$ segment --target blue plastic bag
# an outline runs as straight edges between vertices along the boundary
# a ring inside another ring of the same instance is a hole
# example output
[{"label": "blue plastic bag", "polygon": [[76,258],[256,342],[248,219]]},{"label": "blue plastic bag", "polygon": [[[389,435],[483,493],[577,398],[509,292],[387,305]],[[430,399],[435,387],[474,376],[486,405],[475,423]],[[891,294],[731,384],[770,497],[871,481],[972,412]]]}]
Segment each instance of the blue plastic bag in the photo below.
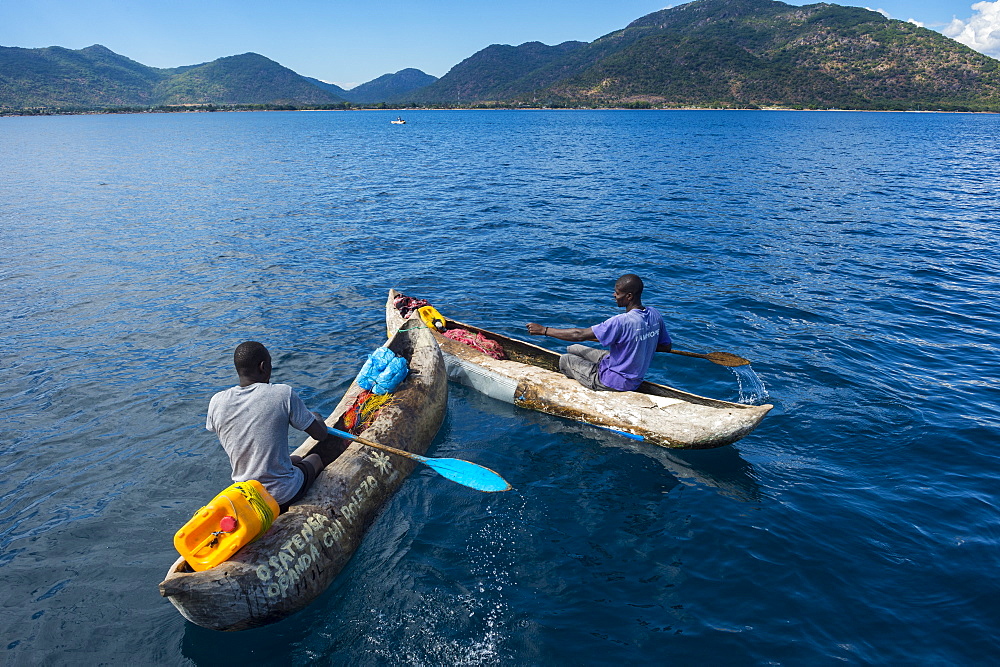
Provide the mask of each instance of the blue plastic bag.
[{"label": "blue plastic bag", "polygon": [[376,394],[382,394],[391,393],[408,374],[408,366],[405,359],[396,355],[387,348],[381,347],[370,353],[355,382],[363,389],[371,391]]},{"label": "blue plastic bag", "polygon": [[377,377],[372,391],[376,394],[384,394],[391,393],[405,378],[408,373],[408,368],[406,360],[400,357],[396,357],[390,361],[382,372]]}]

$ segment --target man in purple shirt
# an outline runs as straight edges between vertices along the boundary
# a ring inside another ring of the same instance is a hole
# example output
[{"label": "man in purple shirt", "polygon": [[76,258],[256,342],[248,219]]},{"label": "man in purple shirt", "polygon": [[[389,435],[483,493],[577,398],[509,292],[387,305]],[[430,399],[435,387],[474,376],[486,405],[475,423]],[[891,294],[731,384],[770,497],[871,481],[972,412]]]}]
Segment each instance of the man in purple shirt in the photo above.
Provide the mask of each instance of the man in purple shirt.
[{"label": "man in purple shirt", "polygon": [[558,329],[533,323],[527,323],[527,332],[532,335],[545,335],[569,342],[596,341],[610,349],[602,350],[583,345],[569,345],[567,353],[560,356],[560,370],[567,376],[575,379],[585,387],[600,391],[632,391],[640,385],[656,352],[670,352],[671,340],[659,312],[655,308],[643,306],[641,296],[644,284],[636,274],[625,274],[615,282],[614,297],[618,306],[625,308],[625,312],[589,328]]}]

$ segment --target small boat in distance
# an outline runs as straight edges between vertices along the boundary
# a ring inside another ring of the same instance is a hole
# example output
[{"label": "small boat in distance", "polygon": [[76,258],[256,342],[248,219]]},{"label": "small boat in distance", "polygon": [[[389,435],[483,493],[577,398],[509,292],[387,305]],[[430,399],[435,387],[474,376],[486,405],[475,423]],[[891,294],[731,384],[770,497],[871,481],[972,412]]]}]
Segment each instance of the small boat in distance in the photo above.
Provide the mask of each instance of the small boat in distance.
[{"label": "small boat in distance", "polygon": [[395,120],[389,121],[393,124],[406,124],[406,121],[400,117],[396,117],[398,118]]}]

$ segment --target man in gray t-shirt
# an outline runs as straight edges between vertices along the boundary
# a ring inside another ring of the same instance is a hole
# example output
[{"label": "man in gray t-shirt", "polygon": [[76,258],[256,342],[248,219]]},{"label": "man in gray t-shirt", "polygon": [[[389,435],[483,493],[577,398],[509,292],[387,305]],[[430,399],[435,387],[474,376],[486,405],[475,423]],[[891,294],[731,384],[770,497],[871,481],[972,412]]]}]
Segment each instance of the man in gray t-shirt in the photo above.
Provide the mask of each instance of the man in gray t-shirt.
[{"label": "man in gray t-shirt", "polygon": [[240,385],[215,394],[210,401],[205,427],[217,435],[231,462],[233,482],[240,482],[254,479],[260,482],[282,508],[302,497],[323,466],[321,458],[315,453],[296,461],[288,454],[288,425],[304,431],[317,440],[324,440],[329,434],[322,419],[310,412],[292,388],[284,384],[270,384],[271,358],[266,348],[258,342],[248,341],[238,345],[234,354],[234,364],[240,379]]}]

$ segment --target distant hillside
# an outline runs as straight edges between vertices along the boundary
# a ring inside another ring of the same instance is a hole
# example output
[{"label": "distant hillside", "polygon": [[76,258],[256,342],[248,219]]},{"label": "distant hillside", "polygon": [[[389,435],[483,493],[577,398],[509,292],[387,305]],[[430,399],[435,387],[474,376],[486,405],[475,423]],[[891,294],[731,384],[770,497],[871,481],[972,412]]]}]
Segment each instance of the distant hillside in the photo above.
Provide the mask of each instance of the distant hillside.
[{"label": "distant hillside", "polygon": [[341,101],[338,97],[317,87],[293,71],[259,54],[248,53],[223,58],[201,65],[188,68],[163,80],[155,89],[154,97],[159,104],[255,104],[280,103],[320,104]]},{"label": "distant hillside", "polygon": [[799,106],[873,109],[888,108],[958,108],[1000,110],[1000,63],[938,33],[867,10],[824,3],[797,7],[771,0],[700,0],[654,13],[588,44],[571,42],[551,48],[534,42],[516,47],[491,45],[457,65],[436,83],[413,94],[417,101],[445,104],[487,102],[584,106]]},{"label": "distant hillside", "polygon": [[251,53],[224,58],[205,64],[168,69],[154,68],[139,64],[98,44],[81,50],[71,50],[59,47],[35,49],[0,47],[0,107],[19,109],[42,107],[65,108],[89,108],[197,104],[326,104],[340,102],[340,98],[315,86],[296,73],[260,55]]},{"label": "distant hillside", "polygon": [[553,46],[531,41],[518,46],[492,45],[461,61],[439,80],[413,68],[388,74],[350,90],[302,76],[261,55],[250,53],[172,69],[150,68],[97,45],[77,51],[56,47],[32,49],[0,47],[0,109],[79,108],[204,104],[313,106],[386,103],[471,106],[680,107],[741,107],[789,106],[810,108],[1000,110],[1000,63],[936,32],[887,18],[875,11],[823,3],[795,7],[776,0],[697,0],[642,17],[625,27],[589,43],[572,41]]},{"label": "distant hillside", "polygon": [[868,108],[946,107],[997,108],[1000,104],[1000,62],[972,50],[936,32],[885,17],[877,12],[825,3],[796,7],[771,0],[701,0],[651,14],[588,46],[588,50],[596,50],[616,42],[622,46],[612,53],[602,52],[585,70],[545,88],[537,94],[576,103],[608,104],[643,101],[670,105],[793,105]]},{"label": "distant hillside", "polygon": [[19,108],[44,106],[52,107],[115,106],[149,104],[153,102],[153,88],[168,76],[156,69],[141,64],[119,55],[100,45],[96,45],[80,50],[71,50],[59,47],[32,49],[0,46],[0,106]]},{"label": "distant hillside", "polygon": [[346,100],[348,91],[335,84],[329,83],[310,77],[302,77],[307,81],[333,95],[340,99]]},{"label": "distant hillside", "polygon": [[[583,47],[586,43],[572,41],[549,47],[539,42],[529,42],[516,47],[505,45],[491,45],[462,61],[435,83],[413,93],[408,99],[418,102],[461,102],[508,99],[541,87],[539,79],[530,78],[532,74],[542,70],[548,66],[563,59],[577,49]],[[556,76],[544,84],[556,82],[560,77]]]},{"label": "distant hillside", "polygon": [[345,92],[344,97],[349,101],[361,104],[367,104],[383,102],[406,96],[413,91],[427,86],[437,81],[436,77],[427,74],[418,69],[408,68],[392,74],[386,74],[366,83],[360,85]]}]

